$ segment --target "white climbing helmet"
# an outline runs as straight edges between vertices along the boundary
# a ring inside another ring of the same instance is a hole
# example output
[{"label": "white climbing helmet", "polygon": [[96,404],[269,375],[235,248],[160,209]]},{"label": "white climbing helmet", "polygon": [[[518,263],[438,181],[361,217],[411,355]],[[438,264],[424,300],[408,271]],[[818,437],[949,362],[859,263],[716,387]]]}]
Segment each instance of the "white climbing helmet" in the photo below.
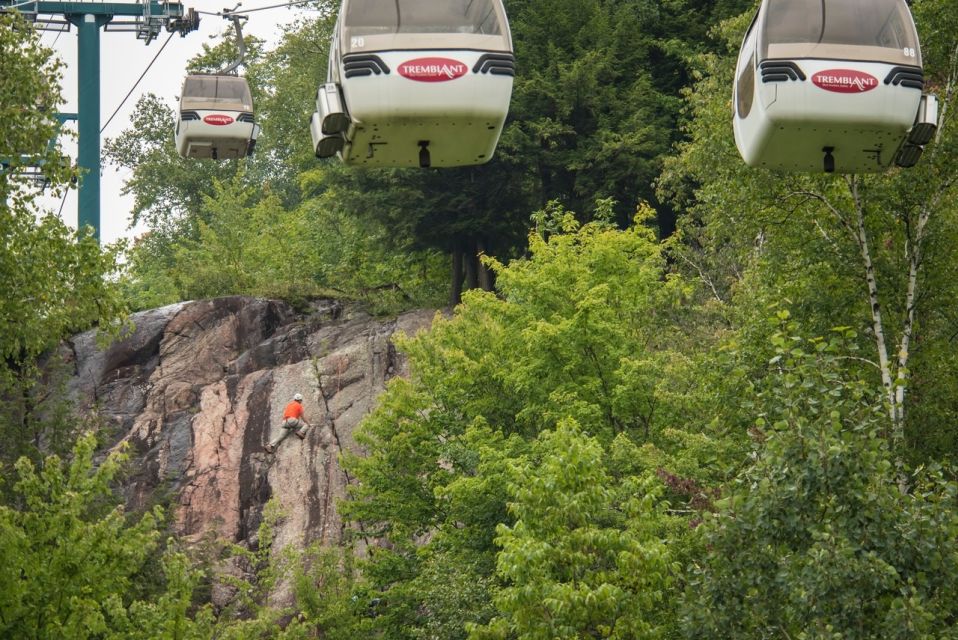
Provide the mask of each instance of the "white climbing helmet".
[{"label": "white climbing helmet", "polygon": [[294,401],[301,401],[303,400],[303,396],[299,393],[296,393],[293,398]]}]

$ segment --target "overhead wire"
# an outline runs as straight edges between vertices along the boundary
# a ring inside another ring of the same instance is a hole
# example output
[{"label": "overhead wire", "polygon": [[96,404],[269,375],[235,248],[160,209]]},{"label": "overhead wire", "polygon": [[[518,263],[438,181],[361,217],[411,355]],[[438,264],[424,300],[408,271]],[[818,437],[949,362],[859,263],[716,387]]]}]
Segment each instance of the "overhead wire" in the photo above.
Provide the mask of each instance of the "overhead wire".
[{"label": "overhead wire", "polygon": [[262,7],[255,8],[243,11],[243,13],[247,13],[257,11],[259,11],[276,8],[280,8],[286,6],[294,6],[316,1],[314,0],[297,0],[297,1],[285,3]]},{"label": "overhead wire", "polygon": [[100,130],[101,135],[107,127],[124,105],[138,85],[142,80],[156,61],[176,32],[171,32],[169,36],[152,60],[131,88],[114,112]]},{"label": "overhead wire", "polygon": [[253,12],[278,8],[295,6],[317,1],[315,0],[294,0],[293,2],[289,2],[248,9],[225,12],[217,12],[197,11],[196,13],[203,15],[222,16],[229,14],[237,14],[241,15]]},{"label": "overhead wire", "polygon": [[[99,133],[103,133],[122,108],[169,43],[175,32],[171,32],[167,39],[120,103],[102,127]],[[315,2],[315,0],[295,0],[295,1],[253,8],[242,12],[211,12],[197,11],[198,14],[223,16],[229,13],[248,13],[285,7],[290,7]],[[14,9],[30,5],[36,5],[36,0],[27,0],[11,6],[3,7],[3,11]],[[69,189],[65,189],[58,211],[58,217],[62,217],[63,209],[69,194]],[[64,30],[60,29],[50,47],[55,45]]]},{"label": "overhead wire", "polygon": [[[136,88],[143,79],[170,41],[176,32],[171,32],[169,36],[146,68],[137,80],[100,130],[101,135],[125,104]],[[197,11],[198,14],[222,16],[227,14],[239,13],[244,14],[252,12],[299,5],[315,2],[315,0],[293,0],[295,1],[260,7],[256,7],[240,12],[211,12]],[[31,4],[35,4],[36,0],[26,0],[26,1],[8,8],[14,8]]]}]

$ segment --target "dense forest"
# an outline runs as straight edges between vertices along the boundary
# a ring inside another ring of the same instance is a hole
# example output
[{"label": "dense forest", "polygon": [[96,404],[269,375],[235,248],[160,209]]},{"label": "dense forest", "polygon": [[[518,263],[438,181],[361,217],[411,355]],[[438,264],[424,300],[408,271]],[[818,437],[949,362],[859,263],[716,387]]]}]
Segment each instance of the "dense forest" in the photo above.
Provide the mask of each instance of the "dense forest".
[{"label": "dense forest", "polygon": [[[249,37],[246,69],[263,129],[255,155],[243,162],[182,160],[173,146],[174,111],[164,97],[148,96],[137,105],[132,127],[104,145],[107,160],[128,170],[135,217],[151,230],[134,242],[104,248],[37,207],[37,189],[10,170],[0,173],[0,634],[10,638],[380,638],[384,640],[635,638],[958,638],[958,307],[958,129],[958,2],[915,0],[910,4],[921,36],[926,81],[940,101],[939,129],[917,168],[868,175],[784,174],[749,168],[740,159],[733,140],[731,86],[738,47],[758,4],[743,0],[506,0],[518,68],[509,116],[494,159],[484,166],[446,170],[358,170],[315,158],[305,128],[325,66],[336,6],[317,0],[315,18],[291,24],[274,50]],[[77,415],[45,385],[44,357],[62,338],[92,326],[119,332],[129,311],[229,293],[273,297],[299,304],[320,295],[355,300],[377,314],[456,305],[428,333],[402,342],[413,375],[394,380],[360,433],[368,455],[343,460],[356,482],[340,510],[374,545],[361,555],[349,548],[272,549],[268,517],[254,550],[222,546],[255,570],[250,582],[220,575],[209,555],[172,537],[162,504],[147,513],[125,513],[114,488],[123,481],[125,452],[101,454],[96,416]],[[49,148],[61,64],[14,13],[0,14],[0,157],[15,158],[32,149],[55,189],[71,188],[70,168]],[[191,62],[191,71],[213,71],[235,55],[226,40]],[[208,595],[217,580],[233,580],[234,603],[214,609]],[[280,581],[291,585],[292,604],[278,606],[269,594]]]}]

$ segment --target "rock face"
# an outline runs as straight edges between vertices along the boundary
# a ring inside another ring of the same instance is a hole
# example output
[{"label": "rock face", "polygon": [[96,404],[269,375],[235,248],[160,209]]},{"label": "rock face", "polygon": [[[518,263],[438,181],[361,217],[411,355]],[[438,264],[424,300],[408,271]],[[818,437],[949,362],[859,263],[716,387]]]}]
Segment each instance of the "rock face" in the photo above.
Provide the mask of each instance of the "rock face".
[{"label": "rock face", "polygon": [[[232,297],[179,304],[134,315],[134,328],[109,347],[99,349],[93,332],[76,336],[64,355],[76,372],[68,387],[79,406],[94,407],[116,430],[115,442],[129,442],[136,471],[125,488],[131,508],[143,508],[161,499],[174,507],[177,534],[194,541],[212,533],[238,543],[252,544],[267,500],[275,496],[286,514],[275,533],[277,545],[340,542],[344,525],[336,510],[336,500],[344,496],[347,479],[337,460],[341,450],[359,451],[353,432],[392,377],[406,374],[405,362],[391,342],[397,330],[412,335],[429,327],[435,312],[418,310],[391,320],[375,319],[332,301],[315,302],[311,314],[298,314],[281,301]],[[312,426],[304,440],[286,437],[272,456],[263,446],[280,433],[283,409],[297,391],[304,396],[305,416]]]}]

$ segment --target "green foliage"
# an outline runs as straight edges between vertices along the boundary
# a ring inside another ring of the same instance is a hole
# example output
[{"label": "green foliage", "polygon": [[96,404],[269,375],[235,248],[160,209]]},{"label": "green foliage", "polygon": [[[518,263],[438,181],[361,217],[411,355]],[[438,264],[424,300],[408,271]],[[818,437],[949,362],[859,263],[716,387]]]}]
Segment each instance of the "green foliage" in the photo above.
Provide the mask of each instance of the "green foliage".
[{"label": "green foliage", "polygon": [[136,308],[147,308],[184,300],[235,294],[282,298],[297,303],[312,297],[327,296],[365,301],[373,312],[393,312],[409,306],[434,306],[441,293],[439,257],[429,252],[399,251],[387,249],[386,231],[360,227],[355,221],[326,208],[327,198],[312,200],[292,211],[286,210],[276,194],[249,186],[242,171],[225,184],[214,181],[212,194],[204,197],[194,234],[162,238],[149,235],[134,245],[124,281],[128,298]]},{"label": "green foliage", "polygon": [[585,430],[609,438],[619,432],[647,427],[633,410],[655,394],[656,373],[661,361],[654,353],[672,320],[682,314],[680,303],[684,288],[681,279],[663,278],[664,261],[651,233],[638,225],[624,232],[600,222],[579,226],[573,215],[559,207],[545,214],[549,225],[566,232],[530,236],[530,259],[515,261],[507,267],[490,259],[502,297],[478,293],[469,297],[452,322],[435,322],[430,341],[409,346],[421,382],[432,391],[437,411],[483,417],[497,429],[533,435],[568,415],[576,418]]},{"label": "green foliage", "polygon": [[188,237],[176,246],[172,266],[168,272],[177,282],[180,297],[186,299],[215,297],[228,292],[249,295],[287,297],[298,294],[300,298],[316,293],[317,254],[303,240],[305,228],[302,219],[286,215],[277,198],[270,194],[255,194],[252,187],[244,185],[241,174],[226,185],[214,183],[214,192],[205,198],[195,240]]},{"label": "green foliage", "polygon": [[371,624],[366,602],[357,595],[362,593],[354,565],[354,549],[348,546],[341,548],[331,548],[315,543],[296,556],[292,572],[293,591],[298,613],[278,637],[284,640],[321,636],[330,640],[350,640],[354,638],[368,637]]},{"label": "green foliage", "polygon": [[255,66],[257,84],[262,85],[256,101],[257,121],[262,127],[252,169],[257,180],[268,183],[273,193],[282,193],[285,206],[291,206],[303,200],[300,191],[301,175],[317,164],[307,125],[315,106],[318,79],[325,78],[329,46],[335,14],[330,14],[328,7],[318,6],[319,11],[325,9],[326,17],[309,20],[301,20],[284,27],[283,37],[276,48],[265,52]]},{"label": "green foliage", "polygon": [[[690,426],[681,421],[697,411],[688,396],[703,392],[662,379],[664,371],[679,376],[693,365],[667,350],[678,340],[668,331],[682,314],[683,280],[665,277],[661,248],[642,224],[622,232],[604,221],[580,225],[572,214],[557,206],[536,216],[539,232],[530,237],[530,257],[507,266],[491,261],[502,295],[470,292],[451,318],[437,316],[429,333],[399,344],[410,359],[414,378],[394,381],[357,436],[368,455],[345,457],[347,468],[358,479],[341,511],[359,524],[365,535],[388,540],[388,548],[375,548],[362,575],[381,600],[373,623],[384,638],[465,638],[464,622],[500,636],[534,597],[519,606],[497,596],[502,582],[517,582],[516,589],[575,600],[564,581],[566,559],[541,553],[540,581],[522,582],[512,573],[514,546],[575,545],[593,534],[604,541],[591,557],[599,567],[588,585],[603,594],[603,605],[584,604],[565,621],[567,635],[598,625],[621,638],[639,629],[651,630],[671,625],[653,591],[664,588],[671,563],[655,555],[667,534],[678,550],[689,528],[663,516],[659,499],[667,492],[678,500],[693,500],[692,495],[671,489],[658,476],[659,469],[691,476],[704,487],[725,476],[727,449],[715,442],[706,419]],[[563,481],[597,494],[596,530],[557,532],[553,520],[574,511],[592,520],[591,504],[568,506],[576,497],[563,495]],[[555,425],[575,422],[581,431],[551,435]],[[634,571],[638,565],[650,568],[648,590]],[[573,461],[555,452],[566,447],[578,455]],[[493,602],[503,620],[491,624]],[[539,487],[533,499],[519,489]],[[561,482],[552,475],[565,467]]]},{"label": "green foliage", "polygon": [[36,221],[31,211],[10,209],[0,205],[0,238],[4,242],[0,251],[0,360],[13,367],[24,364],[55,344],[61,338],[85,329],[95,323],[118,317],[123,309],[114,289],[104,278],[117,271],[117,254],[115,249],[103,251],[92,236],[76,234],[54,215],[45,215]]},{"label": "green foliage", "polygon": [[[350,551],[325,549],[316,544],[302,551],[274,546],[273,531],[282,515],[273,502],[267,505],[258,534],[258,547],[252,550],[231,544],[214,562],[209,575],[222,591],[233,594],[221,611],[195,601],[205,574],[194,566],[197,550],[181,551],[171,538],[156,569],[149,566],[160,547],[161,508],[133,517],[125,513],[113,491],[127,457],[124,453],[112,452],[99,465],[94,465],[95,438],[90,434],[79,439],[68,464],[51,455],[39,469],[24,457],[17,464],[16,504],[0,508],[0,637],[45,637],[182,640],[216,637],[236,640],[265,637],[287,640],[316,637],[317,632],[332,640],[363,637],[369,624],[364,605],[353,594],[358,590]],[[279,587],[288,587],[293,597],[289,607],[276,607],[271,599]]]},{"label": "green foliage", "polygon": [[104,636],[110,640],[137,640],[147,638],[158,640],[201,640],[213,637],[214,619],[212,609],[208,606],[197,607],[194,603],[194,594],[202,576],[193,566],[187,554],[176,550],[171,539],[162,559],[162,569],[165,581],[155,599],[134,601],[128,608],[122,606],[122,599],[118,596],[111,596],[108,601],[109,631]]},{"label": "green foliage", "polygon": [[[516,2],[508,7],[516,45],[516,54],[522,65],[516,80],[511,115],[511,135],[504,142],[519,141],[524,163],[539,170],[540,180],[537,191],[546,199],[561,199],[566,206],[584,213],[593,198],[611,197],[621,204],[619,212],[624,222],[641,200],[649,200],[654,196],[649,187],[658,172],[659,157],[668,149],[677,102],[653,85],[650,59],[654,41],[647,33],[658,17],[653,3],[600,0],[550,3]],[[529,208],[545,204],[544,200],[533,201]]]},{"label": "green foliage", "polygon": [[759,398],[765,408],[752,431],[757,441],[751,464],[731,487],[720,512],[703,527],[707,553],[693,566],[686,594],[684,623],[689,637],[790,638],[953,638],[958,577],[958,557],[949,541],[956,535],[955,486],[936,472],[916,473],[914,492],[903,492],[881,428],[883,408],[869,383],[844,375],[842,364],[849,332],[842,330],[830,339],[805,340],[793,334],[794,324],[773,336],[775,354],[768,363],[775,375]]},{"label": "green foliage", "polygon": [[16,464],[18,479],[15,490],[19,498],[16,506],[0,506],[0,565],[3,569],[0,573],[0,633],[6,637],[67,637],[80,639],[103,636],[110,628],[110,620],[131,605],[130,591],[145,563],[157,547],[158,532],[156,527],[163,515],[158,509],[132,521],[116,503],[111,492],[111,484],[117,476],[124,458],[122,454],[112,453],[98,467],[93,466],[94,436],[85,436],[78,441],[72,460],[68,465],[55,456],[48,457],[39,469],[24,457]]},{"label": "green foliage", "polygon": [[521,640],[592,637],[609,638],[660,637],[669,620],[667,592],[672,583],[669,552],[657,534],[664,514],[656,499],[662,487],[646,479],[633,478],[615,484],[604,463],[606,452],[596,439],[584,436],[571,420],[540,436],[529,459],[516,461],[509,489],[509,509],[516,522],[511,526],[500,524],[496,541],[502,548],[496,567],[507,583],[494,597],[500,615],[484,627],[472,627],[470,638],[514,638]]},{"label": "green foliage", "polygon": [[40,45],[37,33],[15,13],[0,14],[0,465],[7,465],[26,453],[38,461],[40,442],[56,446],[63,440],[63,429],[53,427],[53,420],[45,420],[54,410],[43,399],[49,390],[38,384],[41,377],[37,364],[39,358],[65,337],[96,324],[109,329],[124,311],[119,292],[109,279],[117,270],[117,247],[101,250],[96,240],[85,233],[75,233],[55,216],[38,208],[39,189],[20,169],[36,166],[58,195],[67,187],[72,173],[60,161],[60,150],[53,142],[58,126],[50,115],[62,101],[59,87],[60,67],[51,50]]},{"label": "green foliage", "polygon": [[[212,625],[212,636],[225,639],[272,638],[279,640],[297,640],[320,637],[336,640],[367,637],[369,622],[364,609],[366,604],[355,595],[361,591],[354,572],[352,550],[325,547],[318,542],[298,550],[292,545],[280,548],[275,545],[274,531],[283,516],[277,502],[271,501],[265,506],[263,519],[257,531],[257,546],[251,550],[239,545],[228,545],[214,562],[213,579],[221,589],[231,592],[228,604],[219,611]],[[211,614],[203,609],[195,625],[206,624]],[[277,591],[284,593],[284,597],[276,598]],[[287,600],[288,604],[281,606],[276,603]]]},{"label": "green foliage", "polygon": [[27,179],[18,172],[19,168],[31,166],[40,168],[44,177],[61,188],[71,176],[69,166],[60,162],[61,156],[58,148],[49,142],[56,137],[59,126],[52,114],[62,101],[59,85],[62,65],[54,56],[52,50],[41,45],[37,34],[17,11],[0,14],[0,135],[0,202],[16,212],[30,206],[36,196]]}]

